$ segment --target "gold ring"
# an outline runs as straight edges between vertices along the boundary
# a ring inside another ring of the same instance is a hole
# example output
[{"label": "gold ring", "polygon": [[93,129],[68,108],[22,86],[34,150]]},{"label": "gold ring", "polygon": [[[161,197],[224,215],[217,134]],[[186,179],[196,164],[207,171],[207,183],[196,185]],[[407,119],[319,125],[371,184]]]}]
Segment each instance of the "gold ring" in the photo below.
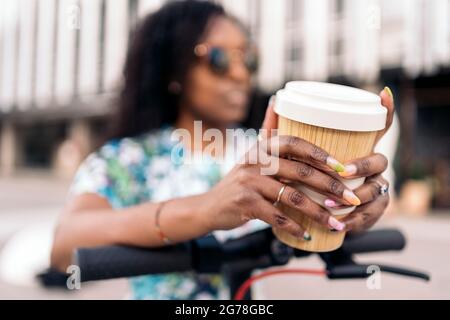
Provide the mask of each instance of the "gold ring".
[{"label": "gold ring", "polygon": [[276,202],[274,204],[276,207],[277,205],[281,200],[282,195],[286,188],[286,185],[283,185],[280,190],[278,194]]}]

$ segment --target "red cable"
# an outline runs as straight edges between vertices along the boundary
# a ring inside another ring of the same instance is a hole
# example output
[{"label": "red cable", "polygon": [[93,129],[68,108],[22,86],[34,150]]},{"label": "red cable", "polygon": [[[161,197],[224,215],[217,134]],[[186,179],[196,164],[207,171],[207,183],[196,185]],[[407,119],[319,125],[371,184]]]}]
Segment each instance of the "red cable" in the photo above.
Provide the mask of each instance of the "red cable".
[{"label": "red cable", "polygon": [[318,275],[323,276],[327,274],[325,270],[307,269],[282,269],[278,270],[273,270],[267,271],[249,278],[241,285],[234,296],[234,300],[242,300],[252,284],[258,280],[274,275],[281,274],[293,274],[291,273],[303,274]]}]

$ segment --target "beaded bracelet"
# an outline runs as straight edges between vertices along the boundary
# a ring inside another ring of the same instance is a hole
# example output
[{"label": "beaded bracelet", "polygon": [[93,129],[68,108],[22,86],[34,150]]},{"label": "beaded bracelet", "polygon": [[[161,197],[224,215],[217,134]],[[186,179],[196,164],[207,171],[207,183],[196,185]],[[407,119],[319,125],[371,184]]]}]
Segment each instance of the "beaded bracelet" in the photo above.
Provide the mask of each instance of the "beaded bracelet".
[{"label": "beaded bracelet", "polygon": [[160,216],[162,209],[167,202],[168,201],[165,201],[160,203],[155,214],[155,226],[157,230],[159,236],[164,243],[164,244],[168,245],[172,244],[172,241],[165,235],[161,229],[159,219],[160,221]]}]

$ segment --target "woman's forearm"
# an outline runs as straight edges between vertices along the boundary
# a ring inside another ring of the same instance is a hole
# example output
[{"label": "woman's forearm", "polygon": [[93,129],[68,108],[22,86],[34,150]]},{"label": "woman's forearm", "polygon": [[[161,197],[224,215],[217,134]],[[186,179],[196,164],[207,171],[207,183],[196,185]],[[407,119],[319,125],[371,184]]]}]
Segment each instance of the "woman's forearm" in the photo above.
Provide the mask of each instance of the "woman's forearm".
[{"label": "woman's forearm", "polygon": [[[164,242],[161,238],[155,223],[155,215],[160,203],[146,203],[131,207],[117,210],[112,209],[104,199],[100,200],[91,195],[80,195],[81,199],[76,199],[63,215],[57,227],[52,252],[52,265],[63,271],[70,263],[73,250],[79,247],[88,247],[117,244],[152,247],[164,246]],[[164,205],[161,210],[159,220],[161,230],[172,242],[181,242],[202,236],[210,231],[205,212],[202,208],[202,195],[171,200]],[[83,205],[76,205],[77,200]],[[91,205],[85,204],[91,201]]]},{"label": "woman's forearm", "polygon": [[[175,243],[193,239],[208,233],[210,230],[208,223],[207,214],[204,210],[202,204],[202,199],[203,195],[170,200],[163,205],[160,210],[159,223],[160,229],[168,239]],[[126,209],[122,212],[117,220],[116,225],[115,237],[116,243],[139,246],[155,247],[165,245],[156,226],[155,216],[160,203],[147,203],[132,208]]]}]

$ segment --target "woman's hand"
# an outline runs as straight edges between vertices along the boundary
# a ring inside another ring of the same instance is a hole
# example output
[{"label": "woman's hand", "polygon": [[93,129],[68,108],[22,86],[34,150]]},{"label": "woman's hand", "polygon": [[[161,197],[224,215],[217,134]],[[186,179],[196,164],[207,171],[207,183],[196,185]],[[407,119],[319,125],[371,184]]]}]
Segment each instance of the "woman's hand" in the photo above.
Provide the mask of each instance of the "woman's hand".
[{"label": "woman's hand", "polygon": [[[289,136],[277,136],[261,142],[252,148],[246,155],[242,164],[236,165],[228,175],[209,192],[205,194],[203,207],[210,230],[231,229],[239,226],[252,219],[259,219],[279,228],[283,228],[294,236],[308,240],[310,236],[297,224],[272,204],[278,201],[301,212],[320,224],[330,229],[345,230],[345,224],[332,217],[325,208],[309,199],[305,194],[280,182],[286,180],[296,182],[300,182],[338,202],[347,205],[359,205],[361,202],[356,195],[337,179],[345,167],[323,150],[312,144],[300,138]],[[264,168],[272,167],[275,162],[278,166],[278,170],[268,176],[264,174]],[[377,167],[373,166],[367,170],[371,175],[376,174]],[[363,161],[373,161],[371,157],[360,160]],[[364,165],[357,160],[355,164],[359,166]],[[265,159],[270,161],[253,161]]]},{"label": "woman's hand", "polygon": [[[369,228],[378,221],[384,212],[389,202],[389,194],[380,192],[389,188],[389,183],[380,175],[386,170],[388,163],[387,158],[380,154],[374,154],[367,157],[355,160],[345,165],[345,170],[338,174],[342,177],[350,179],[360,177],[365,177],[367,178],[363,186],[353,191],[361,202],[357,209],[341,221],[344,225],[345,230],[361,231]],[[393,94],[387,86],[380,93],[381,103],[388,110],[385,129],[379,132],[376,141],[377,143],[388,130],[392,124],[395,110]],[[269,133],[271,129],[277,129],[278,118],[274,110],[274,99],[270,100],[263,126]],[[336,207],[346,203],[330,197],[325,203],[328,207]],[[335,173],[329,172],[330,176],[335,176]]]},{"label": "woman's hand", "polygon": [[[261,158],[262,152],[272,161],[281,160],[277,176],[292,180],[308,181],[326,192],[334,192],[337,196],[342,194],[345,188],[342,183],[316,169],[308,164],[271,157],[266,153],[259,143],[246,154],[244,163],[236,165],[227,176],[223,179],[210,191],[205,194],[203,210],[208,220],[209,230],[226,230],[235,228],[253,219],[259,219],[284,230],[296,237],[309,240],[310,236],[305,230],[277,208],[274,204],[277,200],[286,205],[294,208],[307,215],[321,224],[330,228],[339,223],[336,219],[330,216],[329,212],[309,199],[306,195],[282,183],[273,176],[261,174],[263,167],[260,162],[252,164],[255,157]],[[281,138],[281,155],[294,154],[308,160],[312,164],[323,169],[328,166],[326,161],[328,157],[325,152],[318,149],[302,140],[289,137]]]},{"label": "woman's hand", "polygon": [[[340,221],[345,225],[345,231],[362,231],[368,229],[377,222],[384,212],[389,202],[389,195],[387,191],[389,188],[389,183],[383,178],[381,174],[387,167],[388,161],[384,155],[380,154],[374,154],[364,158],[354,160],[345,165],[346,170],[338,174],[347,179],[352,179],[362,177],[367,178],[362,186],[354,190],[355,195],[360,199],[361,203],[355,210]],[[340,208],[347,206],[328,198],[324,203],[331,208]]]},{"label": "woman's hand", "polygon": [[389,203],[389,194],[387,191],[389,187],[389,183],[379,174],[368,178],[362,186],[354,191],[361,200],[361,205],[356,208],[356,210],[351,213],[341,221],[346,224],[345,230],[358,232],[366,230],[373,226],[382,216]]},{"label": "woman's hand", "polygon": [[385,87],[379,94],[381,98],[381,103],[387,110],[387,114],[386,125],[384,129],[378,133],[377,139],[375,144],[380,140],[389,129],[391,126],[393,122],[395,111],[394,99],[393,94],[390,88],[389,87]]},{"label": "woman's hand", "polygon": [[[351,230],[356,232],[368,229],[374,225],[382,216],[389,203],[389,183],[381,175],[387,167],[388,161],[382,154],[375,154],[369,158],[356,160],[345,165],[346,170],[339,175],[349,179],[360,177],[367,177],[365,183],[354,191],[361,201],[361,205],[354,211],[341,221],[345,223],[347,232]],[[379,132],[376,142],[380,140],[390,127],[393,121],[395,108],[393,94],[387,86],[380,94],[382,105],[387,108],[388,112],[386,125],[384,130]]]}]

